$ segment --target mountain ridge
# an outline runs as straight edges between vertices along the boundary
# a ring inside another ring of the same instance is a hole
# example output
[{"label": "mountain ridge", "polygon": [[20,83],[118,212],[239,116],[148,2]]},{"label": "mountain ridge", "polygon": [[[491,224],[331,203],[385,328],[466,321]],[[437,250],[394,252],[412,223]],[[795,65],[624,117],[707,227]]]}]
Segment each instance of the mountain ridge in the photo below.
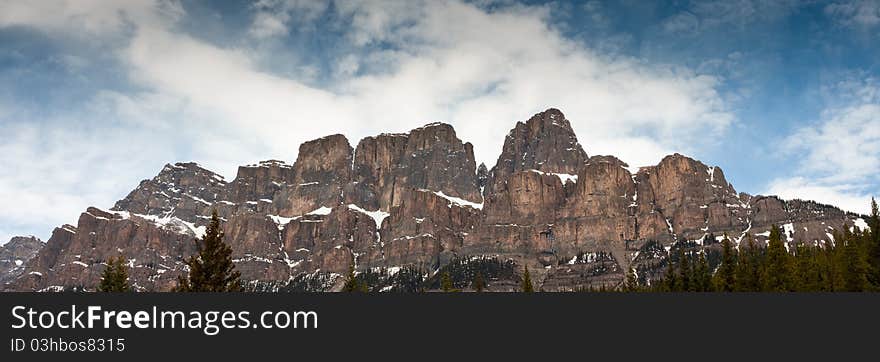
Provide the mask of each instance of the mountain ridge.
[{"label": "mountain ridge", "polygon": [[[663,158],[657,165],[640,167],[634,175],[627,164],[613,156],[588,156],[561,110],[551,108],[515,125],[507,135],[501,153],[491,170],[475,164],[472,144],[459,139],[452,125],[436,122],[402,133],[385,133],[361,139],[354,148],[344,135],[330,135],[303,143],[293,165],[275,159],[241,167],[231,182],[194,162],[167,164],[154,178],[143,181],[108,211],[88,207],[76,224],[56,228],[47,243],[23,265],[22,273],[3,286],[8,290],[55,290],[71,287],[94,289],[107,258],[123,253],[130,260],[134,285],[138,290],[169,290],[184,269],[182,260],[196,251],[191,239],[201,234],[212,209],[221,216],[237,267],[246,280],[284,283],[308,274],[327,273],[327,290],[338,288],[339,278],[353,263],[361,271],[410,266],[433,271],[459,258],[494,257],[535,268],[535,278],[545,290],[572,290],[599,285],[613,287],[623,281],[626,269],[641,268],[640,278],[652,279],[661,276],[656,260],[650,263],[638,258],[645,247],[659,242],[666,254],[673,242],[696,242],[708,249],[726,232],[739,244],[749,232],[762,242],[771,224],[783,225],[788,242],[833,243],[832,231],[864,224],[861,216],[819,203],[738,193],[721,169],[677,153]],[[495,282],[496,290],[504,290],[511,283]],[[609,255],[595,259],[581,255]]]}]

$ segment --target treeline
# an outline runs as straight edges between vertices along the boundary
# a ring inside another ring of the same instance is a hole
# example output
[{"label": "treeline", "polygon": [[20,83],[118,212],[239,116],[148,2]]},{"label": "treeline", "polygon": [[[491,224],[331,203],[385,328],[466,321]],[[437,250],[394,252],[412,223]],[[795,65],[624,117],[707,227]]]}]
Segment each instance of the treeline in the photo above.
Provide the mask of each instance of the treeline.
[{"label": "treeline", "polygon": [[512,260],[502,260],[496,257],[481,256],[468,258],[458,257],[454,258],[448,263],[435,272],[411,266],[404,266],[394,273],[389,273],[387,269],[381,267],[377,270],[369,269],[362,272],[356,273],[352,265],[346,275],[343,291],[348,292],[388,292],[419,293],[431,290],[440,290],[444,292],[456,292],[468,290],[480,292],[486,289],[490,283],[501,280],[521,280],[516,271],[516,263]]},{"label": "treeline", "polygon": [[683,292],[845,292],[880,291],[880,221],[876,202],[872,199],[872,213],[867,222],[870,230],[844,229],[834,234],[833,241],[815,245],[800,243],[795,246],[785,244],[781,229],[774,225],[771,229],[767,246],[760,248],[748,234],[736,249],[729,237],[723,239],[720,263],[713,269],[709,267],[704,250],[690,250],[678,248],[668,256],[663,279],[643,285],[633,271],[629,272],[622,289],[628,291]]}]

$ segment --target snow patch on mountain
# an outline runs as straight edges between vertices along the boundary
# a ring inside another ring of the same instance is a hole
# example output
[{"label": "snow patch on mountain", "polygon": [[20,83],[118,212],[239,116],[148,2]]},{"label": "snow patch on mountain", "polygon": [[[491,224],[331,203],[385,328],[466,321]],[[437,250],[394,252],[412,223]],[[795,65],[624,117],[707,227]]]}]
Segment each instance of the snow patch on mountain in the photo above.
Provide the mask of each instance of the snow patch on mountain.
[{"label": "snow patch on mountain", "polygon": [[315,215],[324,216],[329,215],[332,211],[332,209],[328,207],[324,206],[321,207],[310,212],[305,215]]},{"label": "snow patch on mountain", "polygon": [[271,219],[278,227],[279,231],[283,230],[285,226],[291,222],[291,221],[299,219],[302,216],[290,217],[284,217],[276,215],[267,215],[267,217]]},{"label": "snow patch on mountain", "polygon": [[[460,206],[466,206],[471,207],[477,209],[483,209],[483,203],[476,203],[456,197],[450,196],[445,194],[441,191],[433,191],[425,189],[421,189],[420,191],[430,192],[445,199],[453,204]],[[448,206],[451,207],[451,204]]]},{"label": "snow patch on mountain", "polygon": [[150,222],[160,228],[174,232],[189,235],[198,238],[203,238],[206,234],[206,226],[196,226],[194,223],[188,222],[174,216],[169,216],[174,213],[172,212],[167,213],[166,216],[147,215],[132,213],[125,211],[113,211],[114,214],[118,215],[123,219],[131,219],[133,216]]},{"label": "snow patch on mountain", "polygon": [[859,218],[855,220],[854,221],[854,227],[855,227],[859,228],[862,232],[871,230],[870,226],[867,223],[863,218]]},{"label": "snow patch on mountain", "polygon": [[543,175],[550,175],[557,176],[560,180],[563,185],[567,182],[571,181],[576,183],[578,179],[577,175],[561,173],[544,172],[539,170],[533,169],[531,169],[528,171],[537,173]]},{"label": "snow patch on mountain", "polygon": [[358,206],[353,204],[347,205],[349,209],[356,211],[371,217],[374,221],[377,229],[381,228],[382,223],[384,219],[390,216],[390,213],[381,210],[371,211],[366,210]]}]

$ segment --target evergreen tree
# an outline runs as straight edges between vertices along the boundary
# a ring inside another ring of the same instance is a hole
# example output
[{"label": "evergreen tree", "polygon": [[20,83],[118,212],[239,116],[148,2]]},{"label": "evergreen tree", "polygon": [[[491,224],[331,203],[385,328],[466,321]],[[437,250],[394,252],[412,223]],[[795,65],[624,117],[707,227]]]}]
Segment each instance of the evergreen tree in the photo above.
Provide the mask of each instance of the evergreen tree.
[{"label": "evergreen tree", "polygon": [[745,234],[746,245],[741,245],[736,269],[735,290],[739,292],[752,292],[760,290],[759,278],[760,270],[760,252],[755,244],[754,240],[750,234]]},{"label": "evergreen tree", "polygon": [[858,230],[854,230],[854,233],[849,233],[844,230],[845,237],[844,242],[844,257],[845,261],[843,265],[844,275],[845,291],[858,292],[869,290],[868,275],[869,277],[869,266],[867,261],[866,248],[862,247],[862,235]]},{"label": "evergreen tree", "polygon": [[677,253],[678,257],[678,265],[679,271],[677,279],[677,286],[675,291],[684,292],[691,291],[692,285],[692,281],[693,271],[690,265],[689,256],[684,252],[683,248],[679,248]]},{"label": "evergreen tree", "polygon": [[819,248],[801,244],[796,247],[795,262],[793,280],[793,290],[801,292],[817,292],[822,290],[822,268],[819,262]]},{"label": "evergreen tree", "polygon": [[120,256],[117,258],[110,257],[104,270],[102,276],[100,283],[97,289],[101,292],[129,292],[133,290],[128,283],[128,276],[127,263],[124,256]]},{"label": "evergreen tree", "polygon": [[485,289],[486,285],[482,274],[483,273],[478,271],[475,276],[474,280],[472,284],[473,289],[477,292],[481,292]]},{"label": "evergreen tree", "polygon": [[694,269],[693,286],[692,290],[698,292],[706,292],[710,290],[711,286],[711,273],[704,252],[698,252],[698,256],[696,261],[694,264]]},{"label": "evergreen tree", "polygon": [[447,270],[442,274],[441,279],[441,290],[444,292],[452,292],[454,287],[453,284],[450,274]]},{"label": "evergreen tree", "polygon": [[671,253],[669,253],[666,259],[667,265],[666,270],[664,274],[664,283],[665,291],[670,292],[676,292],[679,284],[676,273],[675,265],[673,262]]},{"label": "evergreen tree", "polygon": [[868,247],[870,254],[869,261],[871,272],[871,280],[874,290],[880,289],[880,213],[878,213],[878,206],[874,198],[872,196],[871,205],[871,214],[868,221],[868,225],[870,229],[868,232],[869,247]]},{"label": "evergreen tree", "polygon": [[[533,286],[530,277],[529,269],[525,265],[522,280],[521,288],[522,292],[529,293],[533,292]],[[604,283],[603,286],[604,288]]]},{"label": "evergreen tree", "polygon": [[821,248],[817,246],[814,250],[814,255],[815,263],[817,266],[815,272],[816,276],[815,277],[818,281],[817,290],[825,292],[833,291],[833,276],[831,264],[832,264],[833,246],[830,242],[823,244]]},{"label": "evergreen tree", "polygon": [[845,241],[848,236],[844,233],[834,232],[833,237],[834,243],[827,247],[824,260],[826,267],[827,280],[825,290],[830,291],[846,291],[846,270],[845,266],[846,262]]},{"label": "evergreen tree", "polygon": [[626,278],[623,286],[623,290],[629,292],[638,291],[638,281],[635,272],[635,268],[629,268],[626,274]]},{"label": "evergreen tree", "polygon": [[355,269],[354,262],[352,262],[347,273],[344,285],[343,286],[343,292],[363,292],[365,293],[369,291],[367,283],[359,280],[356,275]]},{"label": "evergreen tree", "polygon": [[733,292],[736,286],[736,277],[737,261],[736,252],[733,247],[732,243],[726,234],[725,235],[722,241],[722,251],[721,262],[715,275],[715,290],[721,292]]},{"label": "evergreen tree", "polygon": [[201,241],[197,240],[198,252],[185,262],[189,269],[188,277],[179,277],[177,291],[186,292],[232,292],[241,291],[240,272],[236,271],[232,258],[232,248],[223,242],[223,233],[221,229],[219,218],[215,209],[213,213],[205,235]]},{"label": "evergreen tree", "polygon": [[791,290],[790,279],[791,274],[790,261],[790,256],[785,247],[779,227],[774,224],[771,228],[766,254],[767,253],[766,259],[761,277],[763,291],[774,292],[782,292]]}]

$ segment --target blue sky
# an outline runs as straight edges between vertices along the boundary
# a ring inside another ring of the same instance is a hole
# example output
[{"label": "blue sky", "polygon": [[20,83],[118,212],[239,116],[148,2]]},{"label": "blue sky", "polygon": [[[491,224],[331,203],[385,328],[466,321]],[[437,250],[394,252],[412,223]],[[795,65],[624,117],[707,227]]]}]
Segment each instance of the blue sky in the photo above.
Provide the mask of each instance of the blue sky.
[{"label": "blue sky", "polygon": [[88,205],[108,208],[142,180],[153,176],[165,163],[193,160],[232,179],[237,165],[273,158],[294,162],[299,143],[333,133],[344,133],[354,145],[363,136],[408,130],[436,120],[453,124],[462,139],[473,143],[478,161],[493,166],[506,133],[514,123],[552,106],[566,113],[588,154],[614,154],[635,167],[656,164],[664,155],[679,151],[721,168],[739,191],[813,199],[866,213],[868,199],[880,190],[875,171],[880,167],[880,39],[880,0],[794,1],[783,0],[522,2],[512,1],[324,1],[282,0],[247,1],[91,0],[0,1],[0,7],[0,200],[0,244],[16,234],[47,238],[54,226],[73,222]]}]

